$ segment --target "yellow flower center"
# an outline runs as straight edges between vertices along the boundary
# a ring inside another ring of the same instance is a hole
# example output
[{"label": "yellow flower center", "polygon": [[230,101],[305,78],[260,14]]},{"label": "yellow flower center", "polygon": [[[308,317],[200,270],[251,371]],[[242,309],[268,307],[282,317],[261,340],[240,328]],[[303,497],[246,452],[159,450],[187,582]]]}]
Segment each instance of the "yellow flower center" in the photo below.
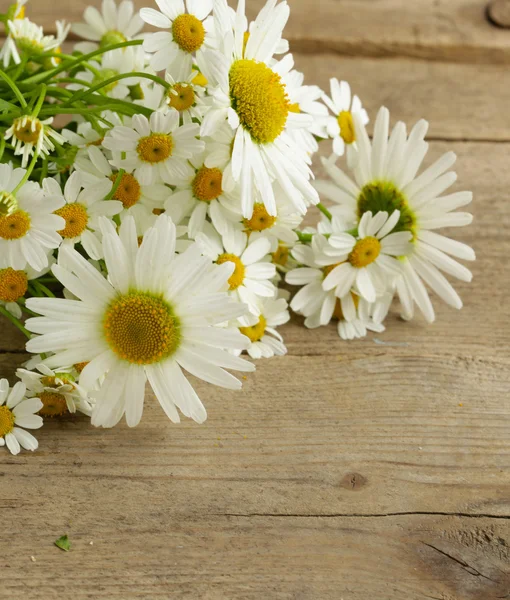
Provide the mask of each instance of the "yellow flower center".
[{"label": "yellow flower center", "polygon": [[329,274],[332,271],[338,266],[343,263],[335,263],[337,264],[330,265],[323,267],[322,271],[323,273],[323,279],[325,279]]},{"label": "yellow flower center", "polygon": [[234,290],[241,286],[244,280],[245,272],[245,267],[238,256],[233,254],[225,253],[218,257],[217,264],[222,264],[226,262],[233,262],[235,266],[234,272],[231,276],[228,281],[230,287],[230,291]]},{"label": "yellow flower center", "polygon": [[206,87],[208,84],[208,80],[203,73],[199,72],[198,71],[192,81],[193,85],[199,86],[202,87]]},{"label": "yellow flower center", "polygon": [[42,43],[29,37],[24,36],[16,37],[13,35],[16,41],[18,48],[24,53],[29,54],[27,55],[33,54],[37,55],[45,51],[44,47]]},{"label": "yellow flower center", "polygon": [[14,213],[17,207],[17,202],[14,196],[7,192],[0,192],[0,218],[7,216]]},{"label": "yellow flower center", "polygon": [[171,307],[166,301],[159,297],[143,292],[134,292],[121,296],[112,303],[107,310],[103,321],[104,335],[112,351],[120,358],[131,363],[148,365],[163,360],[174,354],[180,344],[181,335],[179,319],[175,316]]},{"label": "yellow flower center", "polygon": [[193,53],[200,49],[204,42],[205,38],[205,30],[202,22],[193,15],[189,14],[181,14],[173,21],[172,28],[173,39],[184,52]]},{"label": "yellow flower center", "polygon": [[357,268],[362,268],[367,266],[375,261],[379,255],[381,250],[381,243],[377,238],[369,236],[358,241],[349,255],[348,260],[351,264],[353,266]]},{"label": "yellow flower center", "polygon": [[142,161],[152,163],[158,163],[166,160],[172,155],[173,149],[173,137],[169,134],[154,133],[149,136],[141,138],[138,143],[137,150],[139,156]]},{"label": "yellow flower center", "polygon": [[[122,202],[124,208],[127,209],[137,204],[141,197],[141,187],[138,181],[132,174],[124,173],[121,178],[120,183],[112,198]],[[110,178],[112,182],[115,182],[117,178],[117,174],[112,174]]]},{"label": "yellow flower center", "polygon": [[58,393],[45,391],[38,395],[38,397],[44,405],[39,411],[38,414],[44,417],[49,417],[62,416],[68,412],[67,402],[64,396]]},{"label": "yellow flower center", "polygon": [[197,172],[192,184],[193,195],[199,200],[209,202],[219,197],[222,193],[222,171],[216,168],[208,168],[203,166]]},{"label": "yellow flower center", "polygon": [[350,111],[342,111],[338,116],[338,122],[340,129],[340,135],[346,144],[351,144],[356,141],[354,125],[352,114]]},{"label": "yellow flower center", "polygon": [[234,62],[229,72],[230,95],[232,107],[238,115],[242,126],[249,132],[253,140],[259,144],[272,143],[283,131],[287,121],[289,110],[289,103],[285,87],[279,75],[271,70],[267,65],[251,60],[242,59]]},{"label": "yellow flower center", "polygon": [[15,420],[14,416],[12,412],[8,407],[4,405],[5,406],[0,406],[0,438],[11,432],[14,428]]},{"label": "yellow flower center", "polygon": [[105,33],[102,37],[100,41],[100,47],[102,47],[119,44],[127,41],[127,39],[122,32],[115,30],[110,30]]},{"label": "yellow flower center", "polygon": [[289,257],[289,248],[283,244],[279,244],[277,249],[272,255],[272,262],[281,266],[285,266],[287,264]]},{"label": "yellow flower center", "polygon": [[23,271],[17,271],[9,267],[8,268],[0,270],[0,300],[6,302],[15,302],[25,294],[28,288],[28,282],[26,273]]},{"label": "yellow flower center", "polygon": [[255,202],[252,217],[249,219],[244,218],[243,222],[247,230],[252,231],[262,231],[272,227],[276,221],[276,217],[269,215],[263,203],[256,203]]},{"label": "yellow flower center", "polygon": [[300,114],[301,112],[300,106],[298,103],[294,103],[289,105],[289,112],[294,112],[292,113]]},{"label": "yellow flower center", "polygon": [[24,116],[26,117],[21,117],[15,120],[13,124],[14,130],[14,136],[21,141],[28,144],[36,144],[38,141],[44,126],[37,118]]},{"label": "yellow flower center", "polygon": [[58,232],[63,238],[70,239],[80,236],[86,228],[88,221],[88,214],[85,206],[78,203],[70,203],[54,212],[55,214],[65,219],[65,228]]},{"label": "yellow flower center", "polygon": [[[71,384],[71,386],[74,381],[74,377],[69,373],[57,373],[53,376],[45,376],[41,378],[41,384],[47,387],[52,387],[56,388],[60,386],[60,385]],[[57,379],[62,382],[63,383],[57,383]]]},{"label": "yellow flower center", "polygon": [[[345,316],[344,316],[340,299],[336,298],[335,308],[332,316],[340,321],[345,320]],[[356,295],[351,292],[351,296],[353,300],[356,309],[358,308],[359,302],[359,296]]]},{"label": "yellow flower center", "polygon": [[396,210],[400,210],[400,218],[392,232],[409,231],[415,236],[416,216],[409,207],[405,197],[391,182],[375,181],[364,186],[361,191],[357,200],[358,216],[360,220],[364,213],[370,211],[375,215],[377,212],[384,211],[391,215]]},{"label": "yellow flower center", "polygon": [[26,7],[25,6],[21,6],[23,7],[20,7],[19,11],[16,17],[16,19],[20,19],[21,20],[25,18],[25,11]]},{"label": "yellow flower center", "polygon": [[78,373],[78,374],[82,374],[81,373],[85,367],[90,363],[87,362],[82,362],[74,364],[74,367]]},{"label": "yellow flower center", "polygon": [[187,110],[195,104],[195,93],[191,85],[178,83],[173,86],[174,87],[167,92],[167,102],[169,106],[180,112]]},{"label": "yellow flower center", "polygon": [[266,321],[265,316],[261,315],[258,322],[255,325],[246,327],[240,327],[239,329],[242,334],[246,336],[250,339],[252,343],[260,340],[263,336],[265,332],[266,325]]},{"label": "yellow flower center", "polygon": [[11,214],[6,216],[0,216],[0,238],[11,240],[19,239],[25,236],[30,229],[31,223],[30,216],[24,211],[18,210]]}]

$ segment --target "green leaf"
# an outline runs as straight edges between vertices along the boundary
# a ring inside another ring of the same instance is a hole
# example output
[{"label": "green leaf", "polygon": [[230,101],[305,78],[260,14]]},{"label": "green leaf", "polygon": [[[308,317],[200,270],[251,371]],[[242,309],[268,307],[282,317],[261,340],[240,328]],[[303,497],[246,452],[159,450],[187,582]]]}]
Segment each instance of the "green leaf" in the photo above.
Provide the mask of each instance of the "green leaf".
[{"label": "green leaf", "polygon": [[0,110],[3,111],[7,110],[11,111],[16,110],[14,111],[20,110],[18,106],[14,104],[1,99],[0,100]]},{"label": "green leaf", "polygon": [[71,546],[70,542],[68,537],[67,534],[62,536],[54,542],[55,545],[62,550],[67,552],[69,551]]}]

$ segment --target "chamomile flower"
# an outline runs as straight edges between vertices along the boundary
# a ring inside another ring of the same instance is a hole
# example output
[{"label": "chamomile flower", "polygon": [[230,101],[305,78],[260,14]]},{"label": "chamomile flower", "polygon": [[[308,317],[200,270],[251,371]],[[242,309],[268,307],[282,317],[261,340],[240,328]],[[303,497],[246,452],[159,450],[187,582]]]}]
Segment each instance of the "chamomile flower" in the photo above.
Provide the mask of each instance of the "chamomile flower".
[{"label": "chamomile flower", "polygon": [[179,127],[179,113],[173,109],[165,112],[154,112],[149,119],[142,115],[138,114],[133,117],[131,127],[123,126],[115,126],[106,136],[103,143],[104,147],[114,152],[125,152],[127,158],[113,160],[112,164],[133,174],[141,185],[152,185],[162,181],[171,185],[176,185],[186,182],[193,172],[188,160],[200,153],[204,150],[204,142],[198,139],[199,126],[195,124],[190,124]]},{"label": "chamomile flower", "polygon": [[67,413],[74,413],[78,411],[90,416],[92,411],[92,405],[88,399],[86,391],[76,382],[79,373],[73,368],[60,368],[55,371],[42,364],[37,364],[36,369],[40,372],[24,369],[18,369],[16,375],[26,386],[28,397],[37,397],[43,405],[38,414],[44,417],[62,416]]},{"label": "chamomile flower", "polygon": [[104,47],[121,43],[135,38],[140,32],[143,27],[143,21],[135,10],[135,4],[130,0],[123,0],[118,6],[114,0],[103,0],[101,12],[92,6],[87,7],[83,15],[84,23],[77,23],[72,25],[72,31],[79,36],[88,41],[76,44],[75,49],[85,54],[93,51],[100,47]]},{"label": "chamomile flower", "polygon": [[42,407],[42,402],[36,398],[26,399],[26,386],[21,382],[16,383],[11,390],[7,379],[0,379],[0,446],[6,445],[9,451],[14,455],[19,454],[21,448],[32,451],[38,448],[37,439],[24,429],[37,429],[43,426],[43,419],[36,414]]},{"label": "chamomile flower", "polygon": [[86,149],[91,145],[100,146],[104,138],[104,131],[99,132],[93,128],[91,123],[87,121],[84,122],[79,122],[76,127],[76,131],[66,128],[62,129],[61,133],[67,143],[81,150]]},{"label": "chamomile flower", "polygon": [[97,260],[102,259],[102,247],[98,236],[99,232],[99,218],[104,217],[111,218],[122,211],[122,203],[115,200],[103,201],[104,195],[100,189],[83,189],[81,176],[80,172],[74,172],[66,183],[63,192],[55,179],[51,178],[46,178],[43,183],[43,189],[46,201],[64,202],[63,206],[54,212],[65,220],[65,226],[57,232],[64,238],[62,245],[73,247],[80,242],[90,258]]},{"label": "chamomile flower", "polygon": [[288,71],[288,60],[274,61],[273,57],[289,15],[289,7],[285,1],[277,5],[271,0],[258,16],[246,42],[245,1],[239,0],[236,20],[233,29],[229,18],[223,20],[222,16],[228,9],[226,0],[217,0],[215,6],[215,17],[218,49],[207,52],[210,75],[214,78],[209,88],[213,105],[205,116],[202,125],[202,136],[211,136],[226,120],[236,134],[232,154],[232,173],[234,180],[241,185],[242,213],[244,218],[252,218],[255,199],[254,190],[257,189],[269,214],[276,215],[276,202],[272,183],[275,179],[279,182],[289,202],[294,204],[298,212],[304,214],[308,205],[318,203],[317,193],[309,181],[312,176],[309,166],[310,158],[306,148],[300,148],[291,134],[292,128],[308,128],[313,121],[309,116],[291,111],[291,106],[282,74]]},{"label": "chamomile flower", "polygon": [[141,8],[140,17],[148,24],[164,30],[164,31],[149,34],[145,37],[144,50],[153,54],[151,60],[151,67],[157,71],[170,68],[175,62],[180,62],[187,71],[191,70],[194,55],[201,70],[205,60],[204,55],[204,49],[214,43],[208,19],[213,7],[213,0],[160,0],[156,0],[160,11],[150,8]]},{"label": "chamomile flower", "polygon": [[328,241],[328,246],[322,250],[331,259],[323,261],[323,264],[328,265],[329,271],[323,282],[323,288],[327,291],[334,289],[337,297],[342,298],[350,292],[353,286],[367,302],[375,302],[379,289],[381,293],[390,288],[395,278],[400,275],[400,264],[395,258],[408,255],[412,248],[410,241],[413,235],[408,231],[394,231],[400,217],[400,211],[396,210],[390,215],[383,210],[374,215],[369,211],[363,214],[358,226],[358,235],[355,237],[342,229],[335,230],[333,218],[333,232]]},{"label": "chamomile flower", "polygon": [[22,168],[26,167],[31,156],[35,153],[41,156],[48,156],[55,148],[54,142],[60,145],[65,143],[64,137],[51,128],[52,118],[41,121],[36,117],[29,115],[25,115],[14,120],[10,128],[5,132],[4,139],[12,144],[15,156],[22,155]]},{"label": "chamomile flower", "polygon": [[62,21],[56,21],[57,35],[55,36],[51,35],[45,36],[42,28],[29,20],[28,18],[9,20],[8,23],[9,31],[20,55],[26,55],[28,58],[52,51],[58,51],[65,40],[69,31],[70,27]]},{"label": "chamomile flower", "polygon": [[125,218],[118,233],[108,221],[104,221],[103,248],[108,274],[108,280],[74,250],[64,246],[59,254],[59,264],[53,267],[54,274],[79,300],[31,298],[27,305],[43,317],[27,320],[26,328],[42,335],[28,341],[28,350],[34,352],[56,352],[43,362],[50,368],[67,363],[88,362],[80,375],[80,386],[93,391],[97,402],[92,415],[92,425],[112,427],[125,415],[128,426],[137,426],[142,415],[146,380],[150,383],[162,407],[171,420],[179,422],[178,407],[184,415],[202,423],[206,417],[206,411],[181,369],[215,385],[235,389],[242,387],[240,381],[223,369],[253,371],[253,365],[231,354],[226,350],[247,348],[248,340],[236,330],[220,328],[215,325],[238,318],[247,309],[223,293],[232,272],[232,265],[213,266],[208,258],[201,256],[200,248],[195,244],[181,255],[175,256],[175,227],[167,216],[161,214],[153,228],[146,233],[139,248],[132,217]]},{"label": "chamomile flower", "polygon": [[333,151],[337,156],[341,156],[345,153],[345,149],[356,142],[356,133],[353,118],[354,114],[358,114],[361,122],[365,125],[370,121],[366,112],[363,108],[360,100],[357,95],[352,96],[350,87],[348,83],[344,81],[339,82],[335,77],[330,80],[331,96],[324,94],[322,98],[324,102],[334,115],[328,118],[327,123],[327,133],[333,140]]},{"label": "chamomile flower", "polygon": [[187,124],[192,123],[194,119],[201,120],[208,107],[203,102],[204,87],[194,84],[197,77],[197,72],[193,69],[187,69],[185,63],[174,63],[165,75],[165,79],[171,86],[168,90],[165,96],[165,101],[168,106],[178,111],[182,123]]},{"label": "chamomile flower", "polygon": [[246,351],[252,359],[266,358],[270,358],[274,356],[282,356],[287,353],[287,349],[284,344],[282,336],[276,330],[277,327],[286,323],[290,320],[287,301],[283,298],[276,299],[270,298],[266,298],[259,301],[259,307],[260,313],[256,321],[253,325],[244,326],[239,328],[240,332],[247,337],[248,337],[251,343]]},{"label": "chamomile flower", "polygon": [[234,270],[228,280],[228,289],[231,295],[248,305],[253,315],[260,315],[258,297],[269,298],[276,296],[276,289],[271,280],[276,274],[275,266],[269,262],[270,243],[267,238],[260,238],[252,242],[244,232],[238,232],[227,239],[222,240],[218,234],[211,229],[206,233],[199,233],[196,239],[206,256],[218,264],[230,263],[234,264]]},{"label": "chamomile flower", "polygon": [[[4,67],[7,68],[12,60],[15,64],[19,64],[20,58],[16,45],[7,25],[7,31],[8,35],[0,49],[0,59]],[[28,0],[16,0],[16,2],[10,6],[7,12],[8,21],[19,20],[24,18],[25,14],[25,5]]]},{"label": "chamomile flower", "polygon": [[198,233],[203,231],[207,216],[210,218],[217,232],[221,235],[226,234],[232,218],[226,205],[240,202],[238,194],[225,192],[223,188],[223,171],[218,168],[209,168],[205,166],[203,156],[189,161],[195,167],[185,186],[180,184],[165,204],[166,213],[170,216],[175,223],[181,223],[185,217],[189,217],[188,234],[191,239],[195,239]]},{"label": "chamomile flower", "polygon": [[[28,281],[38,278],[45,274],[49,268],[40,271],[36,271],[28,266],[21,270],[15,270],[10,267],[2,268],[2,260],[0,260],[0,306],[3,306],[12,315],[18,319],[22,318],[22,310],[18,303],[25,295],[28,289]],[[53,260],[50,255],[49,259],[52,264]]]},{"label": "chamomile flower", "polygon": [[329,161],[323,161],[324,167],[334,183],[317,181],[317,188],[327,197],[342,206],[352,219],[357,220],[370,210],[375,216],[378,211],[392,212],[399,210],[400,216],[394,230],[398,232],[410,232],[412,236],[412,250],[401,262],[403,279],[397,280],[397,290],[404,308],[403,317],[413,318],[415,302],[429,323],[435,319],[434,310],[423,281],[447,303],[456,308],[462,308],[462,300],[441,271],[464,281],[470,281],[472,276],[470,271],[454,259],[475,260],[475,255],[471,247],[435,232],[442,227],[458,227],[470,224],[472,220],[471,214],[454,210],[470,203],[473,197],[469,191],[442,195],[456,180],[456,174],[449,170],[456,160],[454,152],[448,152],[418,175],[429,146],[424,140],[429,124],[422,119],[407,136],[404,123],[397,123],[389,137],[389,111],[381,107],[376,121],[372,144],[369,139],[361,117],[357,112],[353,115],[357,142],[357,157],[353,170],[354,180]]},{"label": "chamomile flower", "polygon": [[[171,191],[167,186],[160,184],[148,185],[141,185],[133,173],[127,171],[122,173],[120,182],[111,199],[122,203],[121,218],[131,213],[144,212],[152,214],[154,210],[162,210],[166,199],[171,195]],[[113,187],[116,183],[119,173],[113,170],[100,148],[92,146],[87,149],[87,153],[77,157],[76,166],[86,189],[97,193],[103,198],[111,193]]]},{"label": "chamomile flower", "polygon": [[41,271],[48,266],[48,253],[59,246],[62,239],[58,232],[66,225],[63,218],[52,213],[62,207],[64,203],[63,198],[45,198],[42,190],[37,183],[29,181],[16,190],[26,173],[25,169],[19,168],[14,169],[10,164],[0,164],[0,266],[13,268],[15,270],[24,270],[27,264],[37,271]]}]

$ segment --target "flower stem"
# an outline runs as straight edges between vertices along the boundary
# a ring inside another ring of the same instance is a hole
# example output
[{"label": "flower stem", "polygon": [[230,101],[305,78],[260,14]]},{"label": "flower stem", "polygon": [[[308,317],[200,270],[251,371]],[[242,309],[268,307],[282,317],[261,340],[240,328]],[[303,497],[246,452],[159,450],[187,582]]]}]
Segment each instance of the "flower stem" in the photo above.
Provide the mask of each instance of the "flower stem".
[{"label": "flower stem", "polygon": [[14,197],[21,187],[28,181],[28,180],[31,174],[34,169],[39,156],[39,153],[36,151],[29,165],[23,178],[12,192],[12,194]]},{"label": "flower stem", "polygon": [[22,93],[18,87],[12,79],[2,70],[0,70],[0,76],[8,85],[14,93],[19,102],[23,109],[27,109],[27,104]]},{"label": "flower stem", "polygon": [[332,219],[332,215],[330,211],[321,203],[319,203],[315,206],[331,221]]},{"label": "flower stem", "polygon": [[110,191],[106,197],[105,196],[104,201],[112,199],[116,192],[122,180],[123,174],[124,176],[125,171],[124,169],[120,169],[117,174],[116,178],[112,187]]},{"label": "flower stem", "polygon": [[312,242],[313,234],[304,233],[298,230],[295,230],[300,242],[304,243],[308,243]]},{"label": "flower stem", "polygon": [[29,339],[31,339],[31,335],[28,331],[17,318],[10,314],[6,309],[1,306],[0,307],[0,314],[4,315],[10,322],[22,332],[23,332],[25,336]]}]

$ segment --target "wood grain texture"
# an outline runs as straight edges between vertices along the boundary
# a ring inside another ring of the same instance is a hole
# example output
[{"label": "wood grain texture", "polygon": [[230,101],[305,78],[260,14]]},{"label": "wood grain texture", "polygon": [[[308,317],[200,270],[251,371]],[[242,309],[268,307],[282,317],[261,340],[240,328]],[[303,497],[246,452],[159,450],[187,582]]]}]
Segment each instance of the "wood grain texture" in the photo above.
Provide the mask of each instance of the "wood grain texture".
[{"label": "wood grain texture", "polygon": [[[286,33],[289,40],[294,44],[293,49],[311,52],[324,52],[328,51],[357,56],[400,56],[460,62],[506,63],[510,56],[510,43],[508,33],[487,20],[487,0],[414,0],[406,3],[399,0],[323,0],[313,4],[310,0],[291,0],[291,16]],[[29,13],[31,18],[44,26],[47,31],[53,31],[55,20],[65,18],[73,23],[80,20],[89,0],[75,0],[66,4],[65,9],[56,14],[53,5],[45,0],[32,0]],[[250,18],[254,17],[265,0],[247,0],[247,12]],[[134,0],[138,8],[156,5],[150,0]]]},{"label": "wood grain texture", "polygon": [[[258,363],[257,372],[247,375],[242,393],[234,393],[193,381],[210,414],[205,425],[169,423],[151,393],[139,428],[93,429],[82,416],[50,421],[38,434],[40,450],[15,457],[0,451],[0,508],[4,517],[0,537],[0,600],[44,600],[71,596],[76,600],[494,600],[508,597],[510,590],[510,335],[508,300],[510,294],[508,177],[510,80],[505,65],[469,63],[508,61],[510,33],[487,24],[484,1],[320,0],[312,9],[309,0],[291,0],[294,13],[288,35],[297,48],[321,53],[296,55],[296,64],[311,82],[326,87],[330,75],[348,79],[372,114],[383,103],[391,109],[393,123],[398,117],[410,124],[422,116],[431,121],[431,160],[450,148],[458,154],[459,189],[473,189],[475,225],[450,232],[477,250],[472,284],[455,284],[466,304],[460,312],[436,302],[437,322],[427,327],[420,318],[410,324],[399,320],[396,305],[387,322],[387,331],[350,344],[339,340],[334,326],[307,332],[298,316],[281,330],[289,350],[288,356]],[[0,376],[10,375],[24,359],[22,335],[2,323],[0,330]],[[88,0],[64,4],[58,15],[49,0],[31,0],[32,15],[48,23],[55,18],[78,19]],[[52,542],[68,532],[73,550],[63,553]],[[255,11],[262,2],[248,0],[249,10]]]}]

